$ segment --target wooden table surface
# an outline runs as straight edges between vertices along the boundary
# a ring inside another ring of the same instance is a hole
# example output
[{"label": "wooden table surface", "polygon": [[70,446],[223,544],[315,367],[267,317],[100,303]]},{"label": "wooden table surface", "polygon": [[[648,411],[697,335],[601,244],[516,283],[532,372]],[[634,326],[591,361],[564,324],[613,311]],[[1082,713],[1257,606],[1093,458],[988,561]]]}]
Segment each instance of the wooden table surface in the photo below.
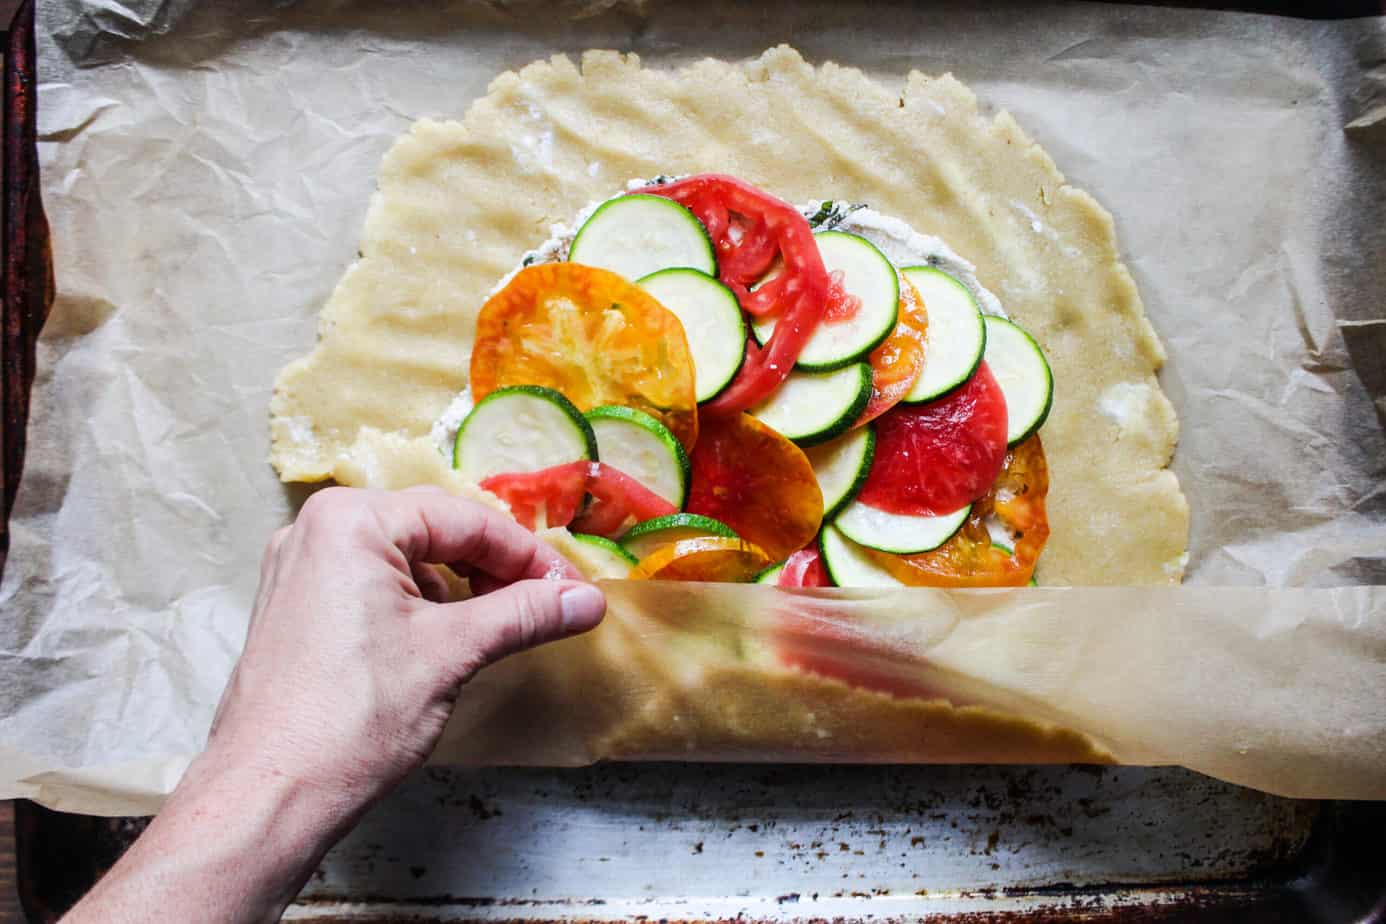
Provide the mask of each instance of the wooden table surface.
[{"label": "wooden table surface", "polygon": [[0,802],[0,924],[18,924],[23,920],[16,890],[17,883],[13,818],[13,802]]}]

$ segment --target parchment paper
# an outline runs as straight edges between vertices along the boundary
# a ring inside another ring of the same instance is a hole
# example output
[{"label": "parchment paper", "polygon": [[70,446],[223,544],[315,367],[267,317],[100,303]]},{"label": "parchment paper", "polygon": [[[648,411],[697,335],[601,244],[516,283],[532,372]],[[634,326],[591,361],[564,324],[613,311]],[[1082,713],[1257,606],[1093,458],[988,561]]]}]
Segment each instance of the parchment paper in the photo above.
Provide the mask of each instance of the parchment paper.
[{"label": "parchment paper", "polygon": [[[1293,795],[1386,798],[1386,589],[1386,566],[1386,327],[1381,209],[1386,197],[1386,29],[1381,20],[1315,23],[1241,15],[1091,5],[912,8],[767,3],[735,14],[715,7],[572,5],[540,17],[528,5],[212,4],[54,0],[41,8],[41,151],[60,295],[40,345],[30,449],[0,601],[0,797],[28,796],[65,809],[113,813],[151,810],[197,750],[243,635],[262,542],[302,497],[279,486],[267,464],[266,408],[275,371],[312,343],[315,314],[353,254],[379,155],[415,117],[459,115],[497,72],[549,54],[601,47],[636,50],[653,66],[709,55],[738,58],[788,40],[812,59],[852,63],[890,85],[911,69],[957,73],[991,105],[1008,108],[1069,176],[1114,212],[1126,259],[1172,359],[1162,379],[1184,425],[1175,466],[1194,512],[1188,589],[1063,590],[1001,597],[927,593],[932,605],[979,613],[977,635],[916,648],[987,700],[1011,700],[1096,737],[1123,761],[1184,764],[1235,781]],[[743,633],[760,632],[749,601]]]}]

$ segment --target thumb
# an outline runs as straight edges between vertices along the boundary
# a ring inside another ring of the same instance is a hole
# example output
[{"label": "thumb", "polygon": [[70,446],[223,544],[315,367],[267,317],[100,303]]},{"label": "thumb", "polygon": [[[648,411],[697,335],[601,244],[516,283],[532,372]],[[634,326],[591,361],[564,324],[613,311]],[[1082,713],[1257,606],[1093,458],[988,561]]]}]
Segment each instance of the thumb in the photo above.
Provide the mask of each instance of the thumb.
[{"label": "thumb", "polygon": [[483,667],[507,656],[549,642],[588,631],[600,623],[606,607],[604,595],[596,586],[585,582],[532,579],[517,582],[469,600],[428,608],[426,617],[429,631],[440,652],[447,653],[458,682],[464,682]]}]

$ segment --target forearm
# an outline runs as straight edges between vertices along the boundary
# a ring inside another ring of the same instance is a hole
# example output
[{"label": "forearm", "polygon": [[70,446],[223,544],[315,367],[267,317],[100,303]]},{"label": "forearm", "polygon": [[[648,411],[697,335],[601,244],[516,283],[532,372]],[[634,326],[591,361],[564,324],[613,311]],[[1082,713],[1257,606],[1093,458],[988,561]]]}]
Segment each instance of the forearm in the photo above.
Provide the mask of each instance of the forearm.
[{"label": "forearm", "polygon": [[275,772],[228,765],[211,752],[199,758],[144,835],[63,922],[67,924],[147,921],[155,908],[164,919],[222,923],[276,921],[333,842],[355,822],[355,807],[337,805],[326,795]]},{"label": "forearm", "polygon": [[[65,920],[69,924],[144,922],[153,918],[231,924],[276,920],[335,840],[346,832],[368,805],[423,763],[436,744],[462,686],[483,666],[523,648],[586,631],[598,624],[606,607],[602,594],[557,553],[503,514],[434,489],[387,493],[329,487],[311,497],[293,526],[276,532],[267,549],[244,651],[219,705],[207,752],[194,762],[159,816],[122,859]],[[463,601],[419,587],[415,574],[439,563],[488,580],[493,588]]]}]

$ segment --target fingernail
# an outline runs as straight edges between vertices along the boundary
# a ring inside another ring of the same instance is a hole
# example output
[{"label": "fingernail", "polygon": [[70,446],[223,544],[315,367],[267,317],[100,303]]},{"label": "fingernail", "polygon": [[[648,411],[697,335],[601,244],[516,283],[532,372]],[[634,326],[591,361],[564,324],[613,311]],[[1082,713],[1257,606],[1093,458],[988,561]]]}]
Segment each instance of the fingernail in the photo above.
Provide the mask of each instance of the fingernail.
[{"label": "fingernail", "polygon": [[605,611],[605,597],[595,586],[588,584],[576,584],[562,591],[559,598],[563,629],[567,633],[577,633],[591,629],[599,623]]}]

